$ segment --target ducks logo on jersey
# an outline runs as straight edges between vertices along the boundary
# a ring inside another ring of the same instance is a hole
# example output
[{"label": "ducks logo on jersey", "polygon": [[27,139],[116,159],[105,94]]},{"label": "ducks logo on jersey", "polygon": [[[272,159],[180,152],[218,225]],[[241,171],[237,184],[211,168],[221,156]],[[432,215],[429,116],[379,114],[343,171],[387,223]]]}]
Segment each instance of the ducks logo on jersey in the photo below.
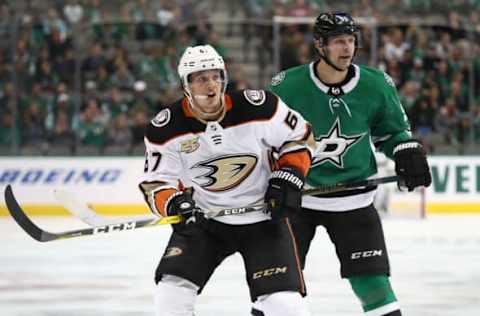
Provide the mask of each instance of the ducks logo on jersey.
[{"label": "ducks logo on jersey", "polygon": [[228,155],[219,157],[195,164],[191,169],[206,169],[208,170],[199,176],[195,177],[194,181],[203,188],[208,191],[216,192],[228,190],[237,186],[245,180],[249,176],[256,166],[258,159],[255,155],[249,154],[238,155]]}]

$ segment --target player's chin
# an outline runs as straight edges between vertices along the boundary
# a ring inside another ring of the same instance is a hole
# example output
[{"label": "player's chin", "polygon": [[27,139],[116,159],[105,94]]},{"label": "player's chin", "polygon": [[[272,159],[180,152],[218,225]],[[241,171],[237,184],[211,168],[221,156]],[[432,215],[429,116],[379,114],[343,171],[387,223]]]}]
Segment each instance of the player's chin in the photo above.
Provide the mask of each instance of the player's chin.
[{"label": "player's chin", "polygon": [[347,70],[351,64],[352,63],[352,59],[350,58],[343,58],[338,61],[336,66],[341,69],[343,70]]},{"label": "player's chin", "polygon": [[219,98],[211,98],[213,99],[208,99],[205,101],[204,108],[204,112],[209,113],[213,113],[217,112],[220,106],[220,102]]}]

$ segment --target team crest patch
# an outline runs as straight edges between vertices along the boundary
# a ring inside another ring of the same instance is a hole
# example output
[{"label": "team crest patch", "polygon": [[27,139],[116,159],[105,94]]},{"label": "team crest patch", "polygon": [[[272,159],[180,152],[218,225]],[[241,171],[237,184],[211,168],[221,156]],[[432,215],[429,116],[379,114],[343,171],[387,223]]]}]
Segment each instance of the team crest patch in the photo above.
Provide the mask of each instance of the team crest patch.
[{"label": "team crest patch", "polygon": [[256,106],[262,105],[265,101],[266,98],[265,91],[261,90],[245,90],[244,93],[244,95],[248,102]]},{"label": "team crest patch", "polygon": [[275,86],[281,83],[285,78],[285,71],[281,71],[281,72],[274,76],[271,81],[271,85],[274,86]]},{"label": "team crest patch", "polygon": [[198,149],[200,145],[199,142],[199,137],[197,136],[198,137],[181,142],[181,146],[180,151],[186,153],[191,153]]},{"label": "team crest patch", "polygon": [[170,120],[171,116],[171,112],[170,109],[163,109],[163,110],[159,112],[151,122],[154,126],[158,127],[162,127],[166,125]]},{"label": "team crest patch", "polygon": [[393,79],[394,78],[392,78],[385,72],[384,71],[384,76],[386,81],[390,86],[395,87],[395,83]]},{"label": "team crest patch", "polygon": [[183,251],[182,250],[181,248],[177,247],[171,247],[167,248],[163,257],[165,258],[177,256],[181,255]]}]

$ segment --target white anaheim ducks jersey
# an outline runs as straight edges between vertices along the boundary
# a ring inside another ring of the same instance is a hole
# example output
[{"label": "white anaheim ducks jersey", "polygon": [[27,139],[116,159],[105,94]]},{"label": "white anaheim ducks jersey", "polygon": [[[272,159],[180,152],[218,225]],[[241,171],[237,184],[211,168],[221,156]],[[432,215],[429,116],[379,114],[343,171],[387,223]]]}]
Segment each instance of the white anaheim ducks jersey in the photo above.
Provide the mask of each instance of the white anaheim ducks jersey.
[{"label": "white anaheim ducks jersey", "polygon": [[[313,149],[309,148],[306,141],[311,137],[310,127],[299,113],[290,109],[276,96],[272,93],[260,90],[246,90],[225,95],[226,114],[218,121],[213,121],[205,124],[195,118],[189,108],[188,102],[185,98],[158,113],[147,128],[145,140],[146,148],[146,161],[144,179],[140,186],[152,211],[158,215],[165,214],[164,210],[158,210],[158,203],[153,202],[155,194],[163,190],[180,189],[181,185],[194,188],[193,198],[198,207],[206,211],[247,206],[262,203],[271,172],[271,150],[278,152],[279,157],[288,154],[301,154],[311,156]],[[270,218],[261,211],[245,214],[218,217],[214,219],[229,224],[250,224]]]}]

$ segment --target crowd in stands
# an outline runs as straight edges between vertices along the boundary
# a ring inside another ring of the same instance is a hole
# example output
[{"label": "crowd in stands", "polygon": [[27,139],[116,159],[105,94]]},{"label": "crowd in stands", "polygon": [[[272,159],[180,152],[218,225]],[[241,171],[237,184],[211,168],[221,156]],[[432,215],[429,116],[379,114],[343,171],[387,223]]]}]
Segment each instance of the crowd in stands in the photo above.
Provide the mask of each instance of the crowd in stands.
[{"label": "crowd in stands", "polygon": [[[480,142],[480,1],[381,1],[366,1],[353,2],[351,11],[355,16],[375,17],[377,22],[375,26],[368,24],[362,25],[362,34],[355,62],[361,64],[377,67],[387,72],[395,81],[404,108],[410,119],[415,136],[423,141],[432,153],[438,152],[440,147],[449,147],[448,153],[461,153],[466,145]],[[280,69],[284,69],[311,61],[316,54],[312,47],[312,23],[305,25],[283,25],[281,34]],[[313,11],[327,7],[326,1],[311,1],[297,0],[294,6],[277,8],[276,15],[310,16]],[[373,27],[376,28],[378,43],[373,57],[371,52]],[[419,18],[414,24],[403,21],[410,21],[413,13]],[[398,12],[408,15],[410,19],[402,19]],[[397,13],[390,18],[396,23],[390,23],[387,16]]]},{"label": "crowd in stands", "polygon": [[[103,1],[99,0],[55,1],[0,1],[0,155],[9,153],[67,155],[109,154],[113,155],[143,154],[143,128],[161,107],[169,104],[182,95],[176,72],[176,62],[186,46],[210,43],[227,59],[230,79],[229,90],[247,88],[251,85],[242,68],[242,63],[253,62],[263,76],[273,57],[271,20],[273,15],[312,16],[326,9],[344,9],[358,16],[374,16],[380,21],[376,57],[372,59],[371,50],[373,29],[369,26],[362,27],[362,44],[357,53],[357,62],[378,67],[388,72],[396,82],[404,107],[411,119],[416,134],[434,149],[434,142],[456,145],[480,140],[480,14],[480,1],[470,0],[442,1],[418,0],[378,0],[342,1],[339,8],[335,1],[319,0],[263,0],[231,1],[229,14],[233,22],[238,11],[245,18],[243,23],[230,23],[224,35],[218,32],[210,18],[218,1],[168,0]],[[314,56],[310,25],[282,27],[281,69],[310,61]],[[222,42],[222,37],[241,36],[244,42],[242,60],[233,60]],[[405,23],[400,17],[413,14],[430,14],[432,23],[427,25]],[[399,13],[395,24],[384,22],[393,12]],[[11,151],[17,143],[19,152]],[[435,24],[443,19],[448,23]],[[258,47],[252,48],[255,39]]]},{"label": "crowd in stands", "polygon": [[181,94],[176,72],[176,61],[186,47],[201,42],[215,42],[214,34],[206,23],[208,17],[202,3],[197,1],[111,1],[89,0],[85,1],[59,1],[43,2],[23,1],[23,13],[19,18],[17,37],[12,41],[13,4],[2,3],[0,7],[1,14],[9,24],[2,25],[0,32],[4,39],[0,52],[0,114],[2,118],[0,143],[5,151],[14,142],[20,145],[20,153],[80,154],[114,154],[143,153],[143,134],[145,126],[162,105],[169,104]]}]

